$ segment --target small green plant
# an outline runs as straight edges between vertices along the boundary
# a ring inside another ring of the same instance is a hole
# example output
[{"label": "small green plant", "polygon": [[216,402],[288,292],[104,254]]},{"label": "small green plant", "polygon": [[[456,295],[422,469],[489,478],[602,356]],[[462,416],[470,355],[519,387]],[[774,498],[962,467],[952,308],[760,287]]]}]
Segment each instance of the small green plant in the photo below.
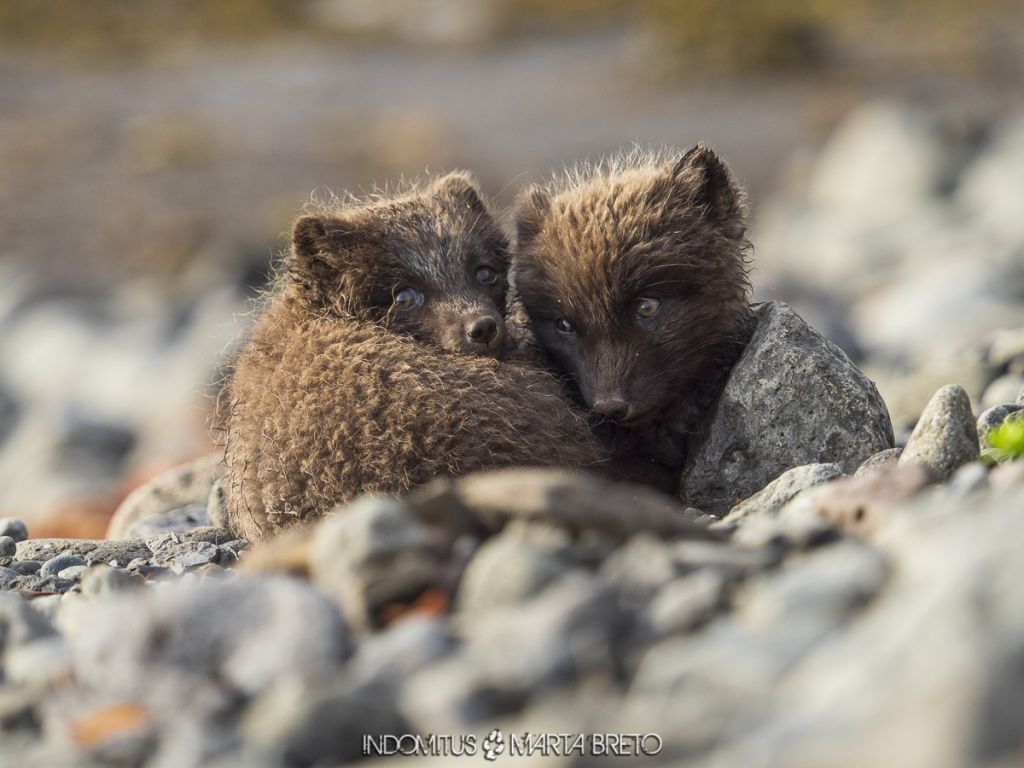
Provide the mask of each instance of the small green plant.
[{"label": "small green plant", "polygon": [[990,463],[996,463],[1024,458],[1024,419],[1010,417],[997,427],[987,432],[983,439],[986,446],[982,459]]}]

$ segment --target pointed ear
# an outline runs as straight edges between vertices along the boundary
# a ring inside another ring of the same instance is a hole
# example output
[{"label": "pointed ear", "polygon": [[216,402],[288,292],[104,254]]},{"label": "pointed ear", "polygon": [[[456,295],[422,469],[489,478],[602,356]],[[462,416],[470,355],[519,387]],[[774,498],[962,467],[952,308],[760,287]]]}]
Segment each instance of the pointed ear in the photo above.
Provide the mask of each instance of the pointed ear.
[{"label": "pointed ear", "polygon": [[299,281],[313,287],[321,287],[338,283],[339,273],[344,263],[344,252],[352,245],[353,231],[342,218],[325,214],[311,214],[300,217],[294,225],[292,236],[292,251],[288,267]]},{"label": "pointed ear", "polygon": [[486,208],[483,194],[477,182],[470,173],[463,171],[454,171],[436,180],[434,187],[440,193],[446,195],[467,209],[479,212]]},{"label": "pointed ear", "polygon": [[701,206],[706,212],[708,217],[722,232],[725,236],[734,239],[742,238],[746,228],[746,208],[745,195],[725,162],[711,149],[705,145],[699,144],[686,153],[673,167],[670,173],[675,191],[683,193],[687,204]]},{"label": "pointed ear", "polygon": [[517,201],[514,216],[517,241],[517,247],[521,247],[534,239],[543,228],[543,223],[551,208],[551,200],[547,193],[537,185],[533,185],[522,192]]}]

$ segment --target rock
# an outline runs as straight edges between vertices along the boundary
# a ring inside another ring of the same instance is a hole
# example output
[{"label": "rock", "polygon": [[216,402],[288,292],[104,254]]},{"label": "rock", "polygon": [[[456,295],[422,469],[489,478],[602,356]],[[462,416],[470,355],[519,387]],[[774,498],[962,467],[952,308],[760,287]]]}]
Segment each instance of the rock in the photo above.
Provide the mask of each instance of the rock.
[{"label": "rock", "polygon": [[8,536],[0,536],[0,564],[5,566],[10,565],[17,550],[17,546],[15,540]]},{"label": "rock", "polygon": [[887,467],[896,463],[904,450],[900,447],[883,450],[870,456],[859,466],[853,476],[860,476],[868,472]]},{"label": "rock", "polygon": [[16,542],[25,541],[28,537],[28,533],[26,525],[21,519],[13,517],[0,518],[0,537],[4,536],[12,538]]},{"label": "rock", "polygon": [[214,483],[210,490],[206,505],[207,518],[209,525],[227,529],[229,528],[227,514],[225,504],[225,496],[221,478],[217,479]]},{"label": "rock", "polygon": [[600,578],[608,585],[614,587],[634,600],[646,602],[653,594],[676,577],[677,569],[669,545],[648,534],[640,534],[633,537],[619,547],[604,561],[599,571]]},{"label": "rock", "polygon": [[22,574],[11,568],[0,565],[0,590],[5,590],[13,588]]},{"label": "rock", "polygon": [[977,460],[980,454],[977,430],[969,398],[964,390],[956,385],[947,385],[937,392],[926,407],[901,456],[899,465],[917,461],[926,463],[935,471],[941,480],[948,479],[956,468],[971,461]]},{"label": "rock", "polygon": [[684,577],[675,579],[664,586],[646,608],[646,618],[653,638],[658,641],[672,634],[688,632],[709,620],[724,604],[727,581],[720,571],[702,570]]},{"label": "rock", "polygon": [[462,577],[457,594],[457,603],[460,611],[472,614],[479,614],[497,607],[519,603],[538,593],[568,570],[563,560],[531,543],[521,529],[525,526],[512,524],[501,533],[485,542],[477,551],[469,562]]},{"label": "rock", "polygon": [[950,495],[963,497],[976,493],[987,487],[989,468],[980,462],[972,462],[958,468],[949,482],[946,490]]},{"label": "rock", "polygon": [[64,639],[58,634],[52,634],[12,648],[6,652],[4,660],[5,683],[12,685],[38,689],[64,682],[70,677],[72,670],[72,661],[70,651]]},{"label": "rock", "polygon": [[153,555],[143,540],[112,541],[81,539],[32,539],[18,543],[16,560],[34,560],[47,561],[60,555],[74,555],[84,559],[85,565],[98,562],[109,563],[114,560],[120,565],[125,565],[135,558],[142,557],[147,560]]},{"label": "rock", "polygon": [[52,576],[57,575],[65,569],[77,566],[86,566],[86,560],[80,556],[67,554],[63,554],[52,558],[44,562],[39,572],[41,576]]},{"label": "rock", "polygon": [[691,453],[682,481],[686,503],[716,516],[722,517],[738,500],[749,497],[789,469],[815,463],[836,463],[844,473],[852,473],[868,456],[893,446],[894,435],[886,408],[874,385],[851,363],[844,353],[809,327],[783,303],[769,302],[757,307],[758,326],[748,346],[732,372],[703,437]]},{"label": "rock", "polygon": [[6,654],[9,649],[28,644],[44,638],[55,636],[56,631],[48,619],[32,608],[27,600],[17,595],[0,593],[0,653]]},{"label": "rock", "polygon": [[59,578],[71,581],[79,581],[88,570],[90,566],[82,565],[74,565],[61,569],[57,574]]},{"label": "rock", "polygon": [[17,561],[11,564],[10,568],[19,574],[26,575],[37,573],[43,564],[39,561],[31,560],[24,560],[22,561]]},{"label": "rock", "polygon": [[671,544],[671,557],[678,573],[683,574],[704,571],[714,572],[728,582],[740,580],[771,567],[778,562],[778,554],[774,549],[766,547],[750,547],[721,544],[709,542],[696,542],[684,541]]},{"label": "rock", "polygon": [[845,532],[861,534],[874,531],[908,500],[936,480],[935,474],[928,465],[917,463],[905,464],[899,463],[881,467],[863,474],[839,480],[812,490],[793,501],[785,510],[788,514],[807,514],[827,520]]},{"label": "rock", "polygon": [[988,433],[1002,425],[1010,415],[1024,410],[1024,406],[1008,403],[993,406],[984,411],[978,418],[976,424],[977,433],[980,443],[984,447],[988,447]]},{"label": "rock", "polygon": [[183,570],[203,566],[218,560],[220,553],[216,545],[205,541],[187,541],[161,548],[152,561],[154,565],[169,567],[175,570]]},{"label": "rock", "polygon": [[837,624],[848,617],[849,612],[860,608],[876,594],[887,578],[889,570],[885,556],[877,550],[853,540],[846,540],[787,561],[781,568],[746,584],[736,595],[737,614],[741,620],[761,626],[771,625],[801,618],[814,612]]},{"label": "rock", "polygon": [[207,509],[203,506],[192,505],[174,509],[164,513],[150,515],[137,520],[128,527],[122,538],[150,538],[163,532],[186,532],[198,527],[204,527],[208,525]]},{"label": "rock", "polygon": [[246,712],[241,730],[247,744],[254,746],[275,765],[297,765],[310,766],[357,762],[363,758],[363,740],[366,734],[400,734],[409,732],[408,725],[395,709],[394,698],[357,689],[344,679],[310,680],[283,678],[260,696]]},{"label": "rock", "polygon": [[206,507],[213,483],[223,474],[222,453],[212,453],[161,474],[148,483],[135,489],[116,510],[108,526],[107,539],[119,539],[128,538],[129,528],[143,519],[159,516],[185,507],[194,506]]},{"label": "rock", "polygon": [[980,400],[980,406],[983,410],[1004,404],[1013,403],[1024,386],[1024,374],[1018,373],[1011,373],[1000,376],[987,386]]},{"label": "rock", "polygon": [[938,189],[944,173],[947,153],[934,130],[921,114],[893,104],[879,102],[863,106],[845,118],[829,139],[814,164],[808,186],[808,198],[812,205],[849,212],[875,220],[887,221],[900,217],[928,202]]},{"label": "rock", "polygon": [[199,709],[224,700],[223,696],[254,695],[281,678],[321,674],[341,663],[351,651],[350,637],[336,607],[318,589],[288,578],[241,578],[230,581],[187,581],[159,584],[156,588],[125,591],[100,601],[80,600],[62,607],[58,622],[73,646],[78,679],[84,684],[98,686],[113,695],[129,697],[148,705],[153,716],[174,718],[168,706],[190,700]]},{"label": "rock", "polygon": [[609,590],[581,572],[573,571],[529,601],[477,616],[462,616],[460,624],[473,665],[477,666],[490,685],[500,690],[522,694],[573,679],[586,673],[611,674],[616,668],[614,643],[622,618]]},{"label": "rock", "polygon": [[376,620],[376,612],[388,604],[413,599],[440,579],[439,563],[429,544],[427,530],[401,501],[388,497],[367,495],[344,507],[316,526],[309,551],[309,563],[312,576],[324,589],[337,597],[347,617],[357,627],[364,627]]},{"label": "rock", "polygon": [[410,724],[414,732],[427,733],[460,733],[520,709],[525,697],[521,688],[509,690],[490,681],[485,672],[470,659],[467,654],[463,653],[425,668],[405,681],[397,698],[397,703],[401,713]]},{"label": "rock", "polygon": [[135,589],[143,584],[143,579],[128,569],[116,568],[101,564],[92,566],[83,576],[81,580],[82,594],[88,596],[106,596]]},{"label": "rock", "polygon": [[516,468],[471,474],[452,480],[437,480],[409,494],[406,500],[416,515],[426,523],[453,533],[495,533],[511,520],[529,521],[560,527],[574,533],[597,531],[616,541],[621,541],[636,533],[648,532],[664,538],[679,537],[714,539],[719,537],[702,525],[693,522],[678,501],[645,486],[617,483],[589,474],[544,468],[529,469]]},{"label": "rock", "polygon": [[816,489],[812,489],[806,496],[800,496],[781,510],[776,517],[758,516],[748,517],[739,524],[732,535],[733,544],[754,549],[773,549],[782,554],[790,550],[803,550],[831,543],[838,538],[838,526],[833,522],[811,511],[805,504],[805,499]]},{"label": "rock", "polygon": [[788,470],[755,494],[732,508],[722,521],[726,524],[733,524],[750,515],[773,515],[800,492],[843,476],[842,471],[836,463],[806,465]]},{"label": "rock", "polygon": [[396,623],[368,637],[359,647],[346,670],[360,686],[396,686],[414,674],[446,657],[456,649],[456,640],[450,630],[446,621],[422,616],[414,616]]}]

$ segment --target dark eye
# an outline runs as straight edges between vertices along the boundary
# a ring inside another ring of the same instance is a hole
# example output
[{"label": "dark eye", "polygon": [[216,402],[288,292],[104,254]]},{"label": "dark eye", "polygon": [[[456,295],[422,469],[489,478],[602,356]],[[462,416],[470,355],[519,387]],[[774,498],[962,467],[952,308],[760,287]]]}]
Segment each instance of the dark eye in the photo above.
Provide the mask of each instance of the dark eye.
[{"label": "dark eye", "polygon": [[484,285],[491,285],[495,283],[497,279],[497,272],[492,268],[485,266],[481,266],[476,269],[475,277],[478,282]]},{"label": "dark eye", "polygon": [[649,298],[640,298],[637,302],[635,308],[637,316],[643,318],[649,318],[655,315],[658,311],[660,307],[660,303],[657,299]]},{"label": "dark eye", "polygon": [[575,329],[572,323],[567,318],[560,318],[555,321],[555,326],[558,331],[562,333],[571,334],[575,334]]},{"label": "dark eye", "polygon": [[393,308],[400,310],[408,310],[422,305],[424,298],[423,294],[412,288],[403,288],[394,293]]}]

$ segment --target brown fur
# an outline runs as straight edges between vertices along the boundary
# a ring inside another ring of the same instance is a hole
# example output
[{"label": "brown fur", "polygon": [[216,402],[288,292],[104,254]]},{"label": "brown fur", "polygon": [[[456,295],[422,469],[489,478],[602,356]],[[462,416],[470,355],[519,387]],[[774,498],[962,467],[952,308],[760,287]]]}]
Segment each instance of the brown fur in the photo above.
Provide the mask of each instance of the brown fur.
[{"label": "brown fur", "polygon": [[[320,517],[334,506],[365,492],[399,493],[438,476],[452,476],[487,468],[521,465],[592,466],[607,455],[588,429],[584,418],[565,401],[559,383],[547,373],[486,357],[458,355],[451,352],[499,352],[498,345],[464,344],[466,320],[493,313],[504,299],[506,243],[470,178],[458,173],[396,197],[357,203],[298,220],[285,276],[239,357],[226,389],[226,503],[233,531],[256,541],[299,522]],[[426,298],[415,311],[397,310],[391,303],[399,288],[416,285]],[[500,270],[499,284],[482,286],[472,278],[480,262]]]},{"label": "brown fur", "polygon": [[[709,149],[700,145],[683,156],[635,152],[576,170],[545,187],[530,187],[520,198],[515,216],[517,240],[511,275],[538,342],[553,368],[570,379],[580,402],[594,414],[594,429],[610,445],[616,457],[655,468],[656,484],[675,491],[690,440],[721,390],[725,377],[748,339],[753,324],[746,267],[746,209],[744,195],[726,165]],[[655,315],[645,318],[637,314],[639,299],[652,297],[660,303]],[[574,332],[558,331],[560,319],[570,320]]]}]

